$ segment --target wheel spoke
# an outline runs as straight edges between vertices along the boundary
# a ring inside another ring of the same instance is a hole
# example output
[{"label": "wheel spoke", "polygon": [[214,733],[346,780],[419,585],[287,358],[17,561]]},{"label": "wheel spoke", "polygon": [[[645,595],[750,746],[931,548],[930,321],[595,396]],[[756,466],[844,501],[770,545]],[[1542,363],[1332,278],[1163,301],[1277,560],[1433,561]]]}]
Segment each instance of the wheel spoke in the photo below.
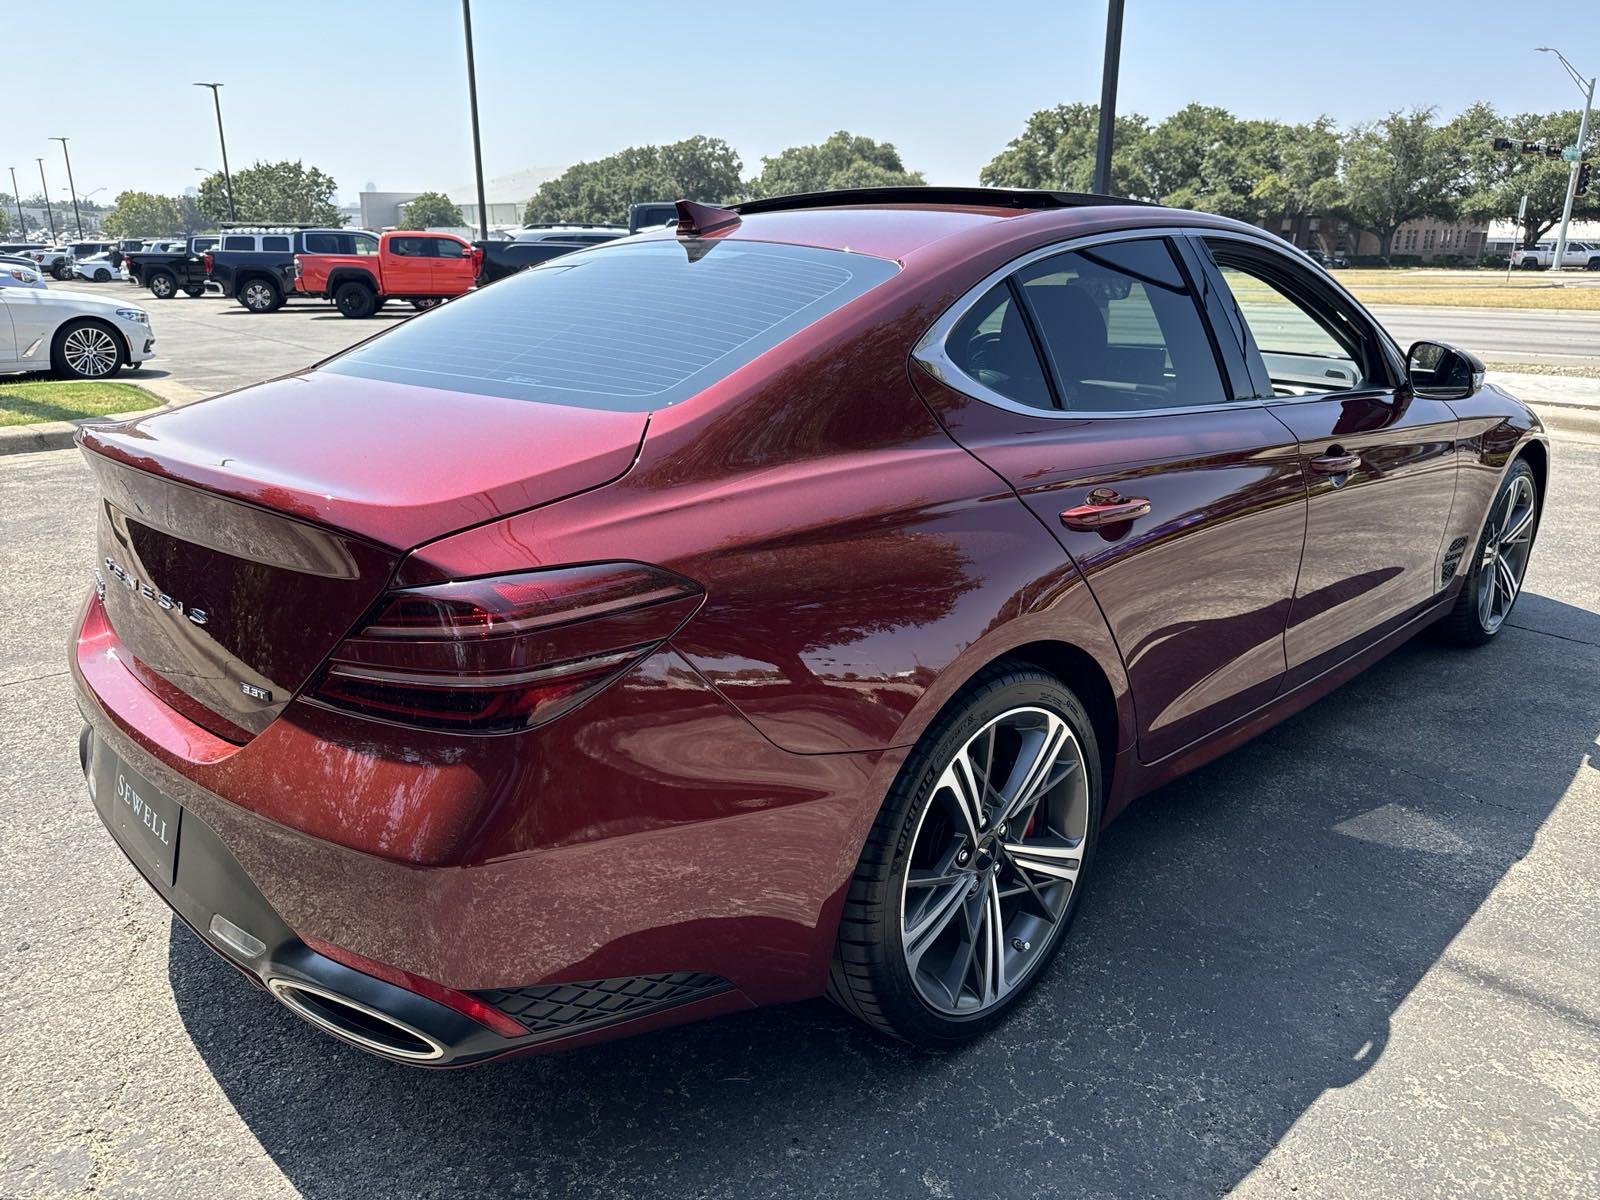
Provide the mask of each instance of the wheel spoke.
[{"label": "wheel spoke", "polygon": [[959,821],[958,827],[964,830],[974,844],[983,825],[983,785],[977,777],[967,746],[957,753],[940,778],[936,789],[949,797]]},{"label": "wheel spoke", "polygon": [[1004,969],[1004,921],[996,877],[991,873],[983,890],[983,906],[985,934],[984,942],[985,970],[980,1000],[986,1006],[997,1000],[1008,990]]},{"label": "wheel spoke", "polygon": [[1024,842],[1007,842],[1004,846],[1005,853],[1012,864],[1025,879],[1029,873],[1052,879],[1075,882],[1081,869],[1082,843],[1069,843],[1057,837]]},{"label": "wheel spoke", "polygon": [[931,897],[914,924],[904,929],[902,940],[909,964],[914,972],[922,957],[956,916],[964,910],[969,888],[968,882],[964,879],[951,885],[942,893]]},{"label": "wheel spoke", "polygon": [[1532,531],[1534,518],[1534,507],[1530,504],[1509,526],[1502,534],[1500,541],[1502,547],[1522,542],[1530,536]]},{"label": "wheel spoke", "polygon": [[1051,714],[1042,733],[1024,752],[1007,783],[1003,812],[1004,821],[1010,822],[1018,818],[1025,807],[1030,807],[1065,775],[1064,771],[1056,776],[1057,761],[1072,736],[1065,722]]},{"label": "wheel spoke", "polygon": [[1517,595],[1519,583],[1511,564],[1502,556],[1497,560],[1496,567],[1497,590],[1501,599],[1500,608],[1502,615],[1509,610]]},{"label": "wheel spoke", "polygon": [[1487,559],[1480,572],[1479,620],[1487,628],[1492,620],[1498,575],[1498,556]]}]

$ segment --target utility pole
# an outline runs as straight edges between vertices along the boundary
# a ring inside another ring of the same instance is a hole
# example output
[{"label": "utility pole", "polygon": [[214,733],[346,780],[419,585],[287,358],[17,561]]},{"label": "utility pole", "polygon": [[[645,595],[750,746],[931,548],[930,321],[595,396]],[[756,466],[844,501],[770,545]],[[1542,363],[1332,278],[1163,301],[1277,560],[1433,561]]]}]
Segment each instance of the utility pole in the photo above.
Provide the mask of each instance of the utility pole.
[{"label": "utility pole", "polygon": [[1124,4],[1123,0],[1109,0],[1101,96],[1099,110],[1099,128],[1092,191],[1102,195],[1111,195],[1111,162],[1114,138],[1114,125]]},{"label": "utility pole", "polygon": [[40,170],[42,195],[45,201],[46,214],[50,232],[52,245],[56,242],[57,237],[53,221],[53,216],[49,200],[42,157],[35,157]]},{"label": "utility pole", "polygon": [[475,65],[470,6],[470,0],[462,0],[468,82],[479,219],[480,240],[488,241],[486,201],[482,161],[475,73]]},{"label": "utility pole", "polygon": [[13,191],[19,223],[19,237],[26,242],[26,224],[20,200],[20,193],[17,184],[14,166],[9,168],[13,184]]},{"label": "utility pole", "polygon": [[214,102],[225,181],[226,195],[230,221],[237,221],[236,212],[226,149],[226,145],[220,108],[219,90],[222,84],[217,82],[198,82],[193,85],[212,89]]},{"label": "utility pole", "polygon": [[70,156],[67,145],[69,139],[65,137],[53,137],[48,140],[56,140],[62,144],[69,181],[69,191],[72,199],[77,235],[81,240],[84,236],[78,204],[77,196],[70,163]]},{"label": "utility pole", "polygon": [[1588,124],[1593,104],[1596,82],[1596,76],[1585,81],[1581,74],[1559,51],[1549,47],[1539,47],[1537,51],[1554,53],[1562,65],[1585,96],[1585,102],[1575,146],[1576,152],[1569,164],[1569,178],[1555,254],[1551,266],[1552,271],[1563,269],[1571,215],[1574,204],[1577,182],[1586,142]]}]

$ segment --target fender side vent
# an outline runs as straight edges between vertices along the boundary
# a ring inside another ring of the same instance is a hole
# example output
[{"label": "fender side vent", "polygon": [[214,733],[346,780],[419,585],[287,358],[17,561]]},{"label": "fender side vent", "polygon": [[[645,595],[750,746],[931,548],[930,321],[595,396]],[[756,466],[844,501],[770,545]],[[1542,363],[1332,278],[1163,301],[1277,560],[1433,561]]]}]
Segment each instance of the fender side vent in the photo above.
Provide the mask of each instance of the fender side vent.
[{"label": "fender side vent", "polygon": [[1441,568],[1440,587],[1445,586],[1455,574],[1467,545],[1467,539],[1464,535],[1453,540],[1445,554]]},{"label": "fender side vent", "polygon": [[545,1037],[562,1036],[624,1021],[730,990],[733,985],[718,975],[696,972],[675,972],[581,982],[479,991],[475,994],[522,1024],[532,1034]]}]

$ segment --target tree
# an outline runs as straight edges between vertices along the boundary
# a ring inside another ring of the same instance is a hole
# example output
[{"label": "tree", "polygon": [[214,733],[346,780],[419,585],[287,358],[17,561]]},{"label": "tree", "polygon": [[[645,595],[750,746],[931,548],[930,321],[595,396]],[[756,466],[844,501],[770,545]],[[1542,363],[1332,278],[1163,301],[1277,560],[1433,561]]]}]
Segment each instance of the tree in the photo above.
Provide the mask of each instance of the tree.
[{"label": "tree", "polygon": [[[315,168],[307,168],[298,160],[293,162],[257,163],[233,174],[232,188],[238,220],[264,223],[310,223],[329,226],[341,226],[344,218],[337,208],[335,180]],[[198,203],[200,211],[215,222],[230,219],[224,176],[218,171],[206,177],[199,187]]]},{"label": "tree", "polygon": [[1252,194],[1264,215],[1299,216],[1318,215],[1338,210],[1342,202],[1344,192],[1339,178],[1342,138],[1332,117],[1322,116],[1309,123],[1293,125],[1274,124],[1273,147],[1266,170],[1255,183]]},{"label": "tree", "polygon": [[1148,185],[1148,197],[1168,206],[1208,211],[1252,222],[1271,214],[1271,208],[1256,195],[1257,184],[1276,167],[1282,146],[1279,123],[1265,120],[1240,120],[1223,108],[1192,103],[1154,126],[1131,151]]},{"label": "tree", "polygon": [[174,233],[180,228],[178,206],[171,198],[146,192],[126,191],[117,195],[113,208],[101,224],[107,236],[115,238]]},{"label": "tree", "polygon": [[882,186],[915,186],[925,183],[920,173],[907,170],[893,144],[851,134],[842,130],[834,133],[824,143],[791,147],[774,156],[762,158],[762,173],[749,181],[747,187],[752,196],[763,197],[846,188]]},{"label": "tree", "polygon": [[670,145],[631,147],[602,159],[575,164],[556,179],[544,183],[527,204],[525,222],[625,222],[630,203],[687,198],[709,203],[721,203],[738,198],[742,191],[740,175],[742,165],[735,151],[724,140],[698,135]]},{"label": "tree", "polygon": [[[980,171],[980,182],[987,186],[1052,189],[1087,192],[1092,188],[1098,129],[1098,105],[1074,103],[1034,112],[1022,132]],[[1148,134],[1148,121],[1137,113],[1116,116],[1111,178],[1112,193],[1133,198],[1147,198],[1151,193],[1150,183],[1143,173],[1142,143]]]},{"label": "tree", "polygon": [[[1502,116],[1488,104],[1474,104],[1443,128],[1453,143],[1452,150],[1463,161],[1466,186],[1460,209],[1466,216],[1479,221],[1514,220],[1524,193],[1528,196],[1527,216],[1520,232],[1523,246],[1531,248],[1561,220],[1570,168],[1565,161],[1519,151],[1495,151],[1492,140],[1497,137],[1563,147],[1575,141],[1581,115],[1575,110]],[[1600,217],[1600,189],[1592,189],[1589,195],[1575,197],[1573,217],[1586,220]]]},{"label": "tree", "polygon": [[461,209],[442,192],[426,192],[419,195],[405,205],[405,221],[409,227],[420,230],[432,227],[459,227],[465,224]]},{"label": "tree", "polygon": [[207,228],[212,224],[201,210],[197,198],[189,195],[183,195],[175,199],[177,215],[177,231],[189,235]]},{"label": "tree", "polygon": [[1453,139],[1433,123],[1435,110],[1431,107],[1402,112],[1395,111],[1378,121],[1355,127],[1344,145],[1344,196],[1338,211],[1352,223],[1378,237],[1381,257],[1388,258],[1395,231],[1406,222],[1425,217],[1451,219],[1458,215],[1457,204],[1463,191],[1462,164]]},{"label": "tree", "polygon": [[12,218],[2,205],[0,208],[0,234],[6,233],[10,230],[12,222]]}]

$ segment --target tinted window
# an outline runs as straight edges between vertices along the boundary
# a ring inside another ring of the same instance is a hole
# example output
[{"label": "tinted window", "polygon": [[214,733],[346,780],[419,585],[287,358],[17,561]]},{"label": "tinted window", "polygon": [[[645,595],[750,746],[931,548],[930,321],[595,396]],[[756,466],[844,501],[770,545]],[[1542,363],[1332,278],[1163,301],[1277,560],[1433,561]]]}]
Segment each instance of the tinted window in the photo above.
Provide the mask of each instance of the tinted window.
[{"label": "tinted window", "polygon": [[365,235],[342,235],[350,238],[351,244],[350,251],[357,255],[377,255],[379,251],[379,239],[373,236]]},{"label": "tinted window", "polygon": [[1056,407],[1023,312],[1007,282],[992,287],[957,323],[946,342],[946,354],[965,375],[988,388],[1016,402],[1046,410]]},{"label": "tinted window", "polygon": [[286,236],[264,236],[261,241],[261,250],[266,251],[290,251],[290,239]]},{"label": "tinted window", "polygon": [[213,237],[196,238],[193,243],[194,252],[202,252],[217,246],[218,239]]},{"label": "tinted window", "polygon": [[396,256],[415,257],[424,256],[426,239],[415,237],[398,237],[390,239],[389,246],[390,252]]},{"label": "tinted window", "polygon": [[1091,412],[1136,411],[1221,403],[1228,400],[1209,334],[1181,270],[1165,240],[1151,239],[1108,243],[1051,257],[1023,269],[1016,277],[1032,311],[1066,409]]},{"label": "tinted window", "polygon": [[643,411],[665,407],[693,395],[891,276],[897,269],[893,263],[865,255],[789,245],[742,242],[675,241],[605,247],[529,269],[402,325],[328,363],[325,371],[467,392],[582,406]]},{"label": "tinted window", "polygon": [[1298,395],[1351,389],[1361,385],[1366,375],[1363,365],[1366,353],[1350,325],[1312,298],[1307,277],[1275,255],[1216,238],[1207,244],[1232,295],[1239,318],[1247,327],[1276,395]]},{"label": "tinted window", "polygon": [[330,233],[306,233],[304,237],[305,252],[315,254],[334,254],[341,253],[341,240],[345,235]]},{"label": "tinted window", "polygon": [[453,240],[440,238],[432,240],[436,258],[464,258],[465,250],[461,243]]},{"label": "tinted window", "polygon": [[227,236],[222,239],[222,249],[228,251],[252,251],[256,248],[253,236]]}]

